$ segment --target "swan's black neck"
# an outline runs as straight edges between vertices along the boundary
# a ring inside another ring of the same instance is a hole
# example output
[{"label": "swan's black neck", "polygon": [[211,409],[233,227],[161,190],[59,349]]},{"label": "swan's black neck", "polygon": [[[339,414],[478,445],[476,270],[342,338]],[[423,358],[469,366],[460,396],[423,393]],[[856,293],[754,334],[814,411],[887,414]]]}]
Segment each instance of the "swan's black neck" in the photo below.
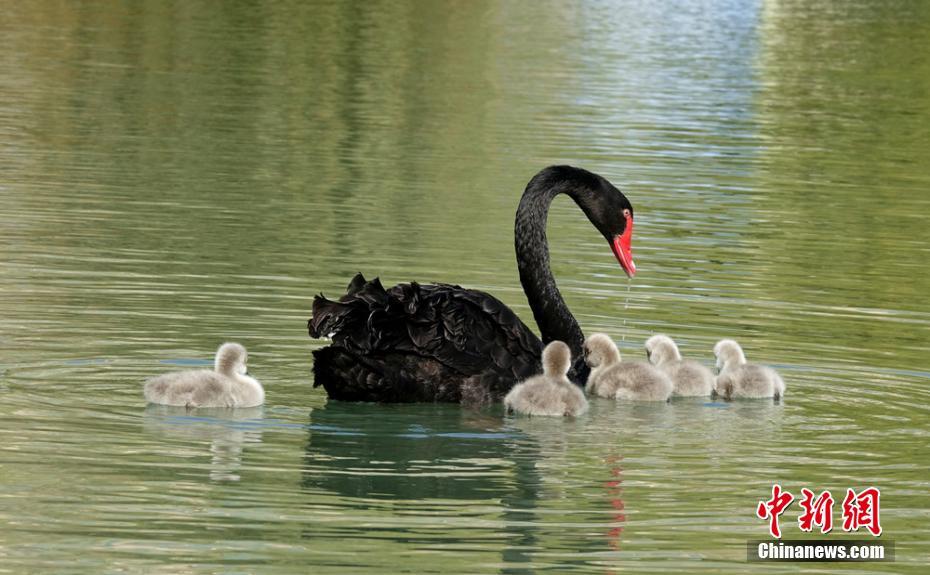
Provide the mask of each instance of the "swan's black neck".
[{"label": "swan's black neck", "polygon": [[[522,197],[517,211],[515,225],[515,247],[520,279],[545,345],[554,340],[563,341],[570,347],[575,367],[572,374],[577,378],[581,376],[580,370],[587,371],[582,360],[582,352],[584,337],[580,326],[568,308],[556,284],[550,268],[549,253],[546,232],[546,224],[550,204],[557,195],[566,193],[588,213],[586,203],[591,200],[590,188],[585,187],[585,179],[566,179],[560,170],[549,169],[539,174],[530,181]],[[566,167],[563,169],[581,172],[586,176],[597,177],[585,171]]]}]

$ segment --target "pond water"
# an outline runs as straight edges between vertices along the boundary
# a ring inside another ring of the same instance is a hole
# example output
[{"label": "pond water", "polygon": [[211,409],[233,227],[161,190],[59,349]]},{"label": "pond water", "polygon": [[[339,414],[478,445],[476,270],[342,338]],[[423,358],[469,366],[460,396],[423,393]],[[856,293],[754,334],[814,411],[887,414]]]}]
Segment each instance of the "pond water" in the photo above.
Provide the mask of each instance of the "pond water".
[{"label": "pond water", "polygon": [[[857,563],[859,572],[923,573],[930,558],[930,367],[930,276],[927,272],[930,200],[930,2],[709,1],[705,2],[315,2],[10,2],[0,23],[0,567],[0,573],[291,573],[313,567],[313,573],[745,572],[747,541],[767,537],[767,524],[753,515],[776,481],[791,492],[831,490],[839,507],[846,488],[880,487],[882,539],[896,542],[896,563]],[[601,173],[624,191],[636,208],[636,280],[627,282],[605,243],[569,199],[556,200],[549,223],[554,273],[583,330],[609,332],[628,356],[640,356],[646,337],[660,331],[675,336],[685,355],[712,364],[712,344],[722,336],[740,339],[750,359],[777,366],[789,386],[784,403],[679,401],[666,405],[617,405],[600,399],[579,420],[524,419],[451,405],[374,405],[331,402],[313,385],[307,321],[313,294],[338,295],[357,270],[390,284],[408,280],[452,282],[492,292],[532,324],[518,280],[512,245],[513,214],[523,187],[537,169],[566,162]],[[249,347],[251,370],[267,387],[267,405],[254,410],[186,412],[144,406],[140,382],[156,373],[209,363],[219,342],[237,340]],[[797,502],[782,518],[786,538],[799,538]],[[798,565],[752,565],[771,573],[797,570]]]}]

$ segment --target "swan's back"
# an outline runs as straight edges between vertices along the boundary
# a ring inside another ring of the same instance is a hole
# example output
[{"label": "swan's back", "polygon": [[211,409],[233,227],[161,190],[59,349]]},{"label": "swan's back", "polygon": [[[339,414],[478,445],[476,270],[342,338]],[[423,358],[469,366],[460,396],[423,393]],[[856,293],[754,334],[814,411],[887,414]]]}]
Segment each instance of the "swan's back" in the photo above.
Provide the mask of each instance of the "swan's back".
[{"label": "swan's back", "polygon": [[352,401],[406,402],[433,401],[484,404],[500,400],[516,382],[539,373],[542,344],[536,335],[503,303],[486,293],[446,284],[422,285],[417,283],[401,284],[385,290],[378,279],[368,282],[358,273],[349,285],[346,294],[336,302],[318,295],[313,301],[313,314],[307,326],[312,337],[331,337],[332,345],[314,351],[314,386],[324,386],[330,398]]},{"label": "swan's back", "polygon": [[144,398],[151,403],[174,406],[194,406],[233,407],[231,390],[233,381],[229,377],[207,370],[199,370],[165,374],[147,380],[144,387]]},{"label": "swan's back", "polygon": [[717,358],[717,364],[721,369],[716,379],[715,388],[716,394],[728,400],[734,398],[766,398],[773,397],[777,400],[785,394],[785,384],[779,374],[773,369],[767,366],[747,362],[745,355],[740,345],[735,340],[725,339],[718,341],[714,348],[714,353]]},{"label": "swan's back", "polygon": [[687,397],[710,396],[714,388],[715,380],[714,374],[706,367],[697,361],[686,359],[663,362],[659,367],[673,382],[673,395]]},{"label": "swan's back", "polygon": [[735,398],[781,398],[785,392],[785,384],[779,374],[772,368],[757,364],[747,363],[729,368],[718,375],[716,381],[716,393],[727,400]]},{"label": "swan's back", "polygon": [[673,384],[673,394],[677,396],[693,397],[698,396],[709,396],[713,392],[715,380],[713,373],[700,363],[693,360],[683,359],[676,343],[668,336],[661,334],[651,336],[644,345],[650,363],[658,368],[670,378]]},{"label": "swan's back", "polygon": [[586,412],[589,408],[589,404],[582,389],[570,381],[567,387],[563,386],[563,401],[565,405],[565,415],[578,416]]},{"label": "swan's back", "polygon": [[624,361],[611,366],[598,375],[591,385],[591,391],[598,396],[625,400],[648,401],[667,401],[672,392],[674,384],[667,375],[654,366],[646,362],[638,361]]},{"label": "swan's back", "polygon": [[561,392],[556,385],[552,384],[547,376],[541,375],[529,379],[514,386],[504,398],[504,404],[508,411],[526,415],[560,416],[565,413],[561,402]]},{"label": "swan's back", "polygon": [[564,378],[559,378],[546,375],[538,375],[514,386],[504,399],[504,404],[507,410],[519,414],[537,416],[577,416],[587,411],[588,404],[581,389]]}]

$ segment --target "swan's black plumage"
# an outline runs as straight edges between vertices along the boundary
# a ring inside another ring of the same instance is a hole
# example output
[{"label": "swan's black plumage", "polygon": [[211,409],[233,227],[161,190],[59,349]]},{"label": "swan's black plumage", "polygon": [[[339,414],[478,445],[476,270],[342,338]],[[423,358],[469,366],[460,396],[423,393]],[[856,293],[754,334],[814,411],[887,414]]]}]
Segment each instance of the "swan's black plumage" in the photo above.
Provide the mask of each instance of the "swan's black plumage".
[{"label": "swan's black plumage", "polygon": [[423,285],[415,283],[399,284],[386,291],[377,278],[368,282],[358,273],[350,284],[346,295],[336,302],[317,296],[308,329],[314,338],[331,334],[333,345],[314,352],[315,385],[323,385],[333,399],[391,402],[431,401],[481,403],[503,396],[515,381],[538,373],[542,345],[538,337],[503,303],[486,293],[445,284]]},{"label": "swan's black plumage", "polygon": [[545,226],[550,202],[560,193],[570,195],[609,242],[621,235],[632,220],[632,207],[626,198],[605,179],[593,173],[567,166],[552,166],[541,171],[528,183],[517,211],[515,227],[515,245],[520,278],[543,338],[538,338],[506,305],[487,293],[448,284],[403,283],[386,290],[377,278],[369,282],[358,273],[338,302],[316,296],[308,326],[311,337],[330,337],[333,345],[314,351],[314,386],[322,385],[332,399],[355,401],[404,402],[434,401],[479,404],[501,399],[516,382],[539,373],[543,344],[557,339],[566,342],[571,349],[575,364],[568,377],[583,385],[588,372],[582,357],[583,334],[558,291],[550,270]]}]

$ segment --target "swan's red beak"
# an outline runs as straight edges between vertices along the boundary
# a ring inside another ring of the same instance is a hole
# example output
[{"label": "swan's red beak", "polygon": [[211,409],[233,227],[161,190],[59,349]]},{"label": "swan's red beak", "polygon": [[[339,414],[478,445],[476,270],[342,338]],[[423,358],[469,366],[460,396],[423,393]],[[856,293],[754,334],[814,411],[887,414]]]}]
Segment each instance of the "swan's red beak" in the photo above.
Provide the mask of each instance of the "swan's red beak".
[{"label": "swan's red beak", "polygon": [[614,237],[611,243],[611,247],[614,254],[622,268],[629,278],[635,277],[636,269],[632,254],[631,244],[633,228],[633,220],[632,215],[626,217],[627,223],[624,233]]}]

